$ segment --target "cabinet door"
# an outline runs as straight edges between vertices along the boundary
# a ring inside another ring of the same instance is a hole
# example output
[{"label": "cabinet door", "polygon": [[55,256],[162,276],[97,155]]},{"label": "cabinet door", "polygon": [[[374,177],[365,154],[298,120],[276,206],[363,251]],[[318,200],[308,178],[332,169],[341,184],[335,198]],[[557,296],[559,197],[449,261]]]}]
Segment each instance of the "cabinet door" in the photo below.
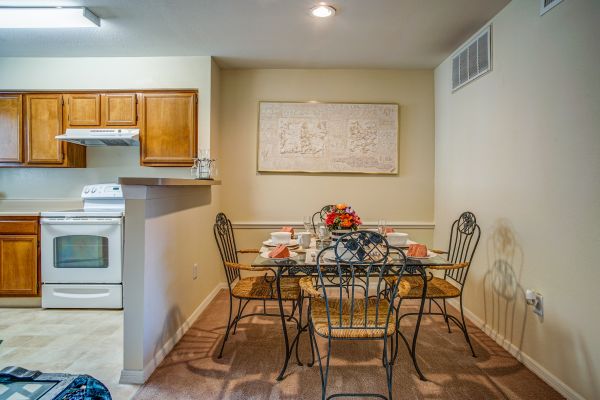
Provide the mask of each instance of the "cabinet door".
[{"label": "cabinet door", "polygon": [[38,251],[37,236],[33,235],[0,235],[0,295],[36,295],[38,292]]},{"label": "cabinet door", "polygon": [[63,144],[54,138],[62,132],[62,108],[63,102],[62,95],[58,94],[32,94],[26,96],[26,148],[27,164],[62,164],[64,157]]},{"label": "cabinet door", "polygon": [[19,163],[23,161],[22,152],[22,142],[23,138],[22,131],[22,95],[18,94],[0,94],[0,162],[10,162]]},{"label": "cabinet door", "polygon": [[195,93],[148,93],[143,95],[142,109],[143,121],[141,143],[141,165],[179,166],[192,164],[197,152],[197,106]]},{"label": "cabinet door", "polygon": [[137,95],[134,93],[110,93],[103,95],[102,104],[102,108],[104,115],[104,125],[109,126],[137,126]]},{"label": "cabinet door", "polygon": [[101,121],[100,114],[100,94],[69,94],[65,95],[67,104],[67,118],[69,127],[84,126],[99,126]]}]

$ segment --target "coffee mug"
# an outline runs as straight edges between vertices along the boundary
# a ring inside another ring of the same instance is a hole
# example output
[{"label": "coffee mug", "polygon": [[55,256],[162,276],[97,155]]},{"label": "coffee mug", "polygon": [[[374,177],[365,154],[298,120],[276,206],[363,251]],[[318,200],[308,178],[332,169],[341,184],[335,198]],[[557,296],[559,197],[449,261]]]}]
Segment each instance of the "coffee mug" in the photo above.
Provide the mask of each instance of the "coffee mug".
[{"label": "coffee mug", "polygon": [[298,238],[299,244],[305,249],[310,247],[311,239],[312,236],[310,232],[301,232],[297,234]]},{"label": "coffee mug", "polygon": [[289,232],[272,232],[271,234],[271,238],[272,244],[276,245],[283,244],[289,244],[291,240],[291,233]]}]

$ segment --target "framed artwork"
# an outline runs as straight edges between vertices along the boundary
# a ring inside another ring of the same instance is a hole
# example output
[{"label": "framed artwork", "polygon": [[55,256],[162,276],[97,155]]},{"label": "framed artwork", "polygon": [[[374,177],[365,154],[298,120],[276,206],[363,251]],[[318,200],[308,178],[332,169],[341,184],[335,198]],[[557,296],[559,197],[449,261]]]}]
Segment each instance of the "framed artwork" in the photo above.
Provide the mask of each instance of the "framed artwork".
[{"label": "framed artwork", "polygon": [[337,174],[388,174],[393,175],[398,173],[398,123],[399,105],[393,104],[341,103],[291,102],[259,102],[257,168],[258,172],[280,172]]}]

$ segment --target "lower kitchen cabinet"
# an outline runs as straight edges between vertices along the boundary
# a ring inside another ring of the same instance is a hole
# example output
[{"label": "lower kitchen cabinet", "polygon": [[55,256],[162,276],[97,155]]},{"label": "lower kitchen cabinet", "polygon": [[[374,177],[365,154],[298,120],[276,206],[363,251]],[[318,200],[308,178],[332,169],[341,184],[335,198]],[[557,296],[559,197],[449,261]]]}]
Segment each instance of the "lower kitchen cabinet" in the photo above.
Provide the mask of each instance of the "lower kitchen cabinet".
[{"label": "lower kitchen cabinet", "polygon": [[0,217],[0,296],[38,296],[40,284],[39,267],[39,250],[38,221],[37,217]]}]

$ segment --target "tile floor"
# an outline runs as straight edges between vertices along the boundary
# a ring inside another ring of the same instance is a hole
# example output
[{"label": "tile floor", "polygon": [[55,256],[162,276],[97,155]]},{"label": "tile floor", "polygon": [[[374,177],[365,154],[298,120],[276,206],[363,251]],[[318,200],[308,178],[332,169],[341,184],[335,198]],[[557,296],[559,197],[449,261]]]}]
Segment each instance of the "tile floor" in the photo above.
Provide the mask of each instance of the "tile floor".
[{"label": "tile floor", "polygon": [[123,331],[123,312],[104,310],[53,310],[13,308],[0,308],[0,346],[0,368],[11,365],[15,365],[30,369],[46,372],[56,372],[76,374],[89,374],[102,381],[109,389],[114,400],[130,399],[138,389],[138,385],[123,385],[118,382],[122,367]]}]

